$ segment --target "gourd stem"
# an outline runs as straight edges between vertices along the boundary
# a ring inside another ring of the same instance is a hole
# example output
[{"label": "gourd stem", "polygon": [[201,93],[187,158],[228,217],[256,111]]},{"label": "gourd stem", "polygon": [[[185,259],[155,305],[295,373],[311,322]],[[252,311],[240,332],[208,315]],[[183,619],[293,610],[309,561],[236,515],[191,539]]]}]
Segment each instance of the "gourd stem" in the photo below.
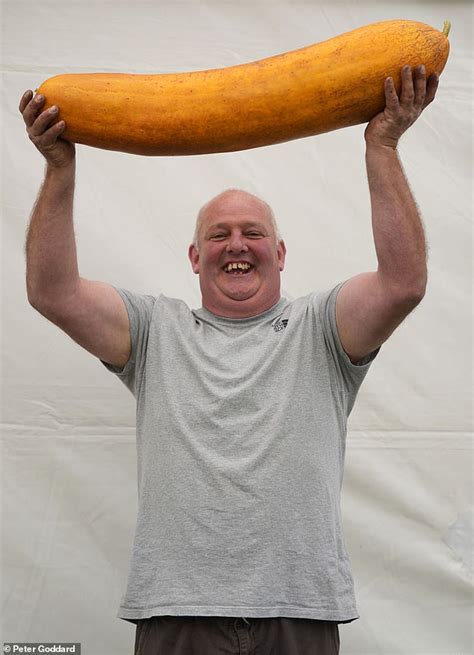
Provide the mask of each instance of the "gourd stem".
[{"label": "gourd stem", "polygon": [[445,20],[444,22],[443,33],[446,37],[448,37],[450,30],[451,26],[451,22],[449,20]]}]

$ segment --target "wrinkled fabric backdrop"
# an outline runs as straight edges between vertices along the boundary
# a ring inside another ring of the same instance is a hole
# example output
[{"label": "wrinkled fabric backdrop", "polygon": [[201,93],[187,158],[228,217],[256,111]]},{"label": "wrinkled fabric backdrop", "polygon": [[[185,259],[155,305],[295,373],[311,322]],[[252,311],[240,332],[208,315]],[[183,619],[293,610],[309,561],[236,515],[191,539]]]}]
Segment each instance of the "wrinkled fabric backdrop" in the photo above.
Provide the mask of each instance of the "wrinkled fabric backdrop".
[{"label": "wrinkled fabric backdrop", "polygon": [[[137,508],[134,398],[95,358],[31,308],[26,297],[24,243],[26,226],[43,177],[45,161],[28,140],[18,106],[21,94],[53,75],[68,72],[175,72],[224,67],[248,62],[322,41],[374,21],[399,18],[418,20],[442,30],[445,18],[451,20],[451,53],[435,101],[402,138],[398,152],[423,217],[429,245],[429,284],[425,299],[382,348],[363,385],[349,424],[342,506],[346,540],[353,567],[360,620],[340,626],[342,655],[467,655],[472,652],[471,342],[472,106],[472,10],[471,2],[270,2],[210,2],[7,1],[2,4],[3,45],[2,344],[3,510],[2,641],[81,641],[84,655],[125,655],[132,652],[135,627],[115,617],[125,587]],[[289,251],[282,292],[289,298],[328,288],[353,275],[376,267],[362,125],[306,139],[237,153],[181,157],[145,157],[78,146],[75,221],[80,275],[144,293],[160,293],[184,299],[192,308],[200,306],[199,286],[186,257],[199,207],[224,188],[239,187],[263,197],[274,209]]]}]

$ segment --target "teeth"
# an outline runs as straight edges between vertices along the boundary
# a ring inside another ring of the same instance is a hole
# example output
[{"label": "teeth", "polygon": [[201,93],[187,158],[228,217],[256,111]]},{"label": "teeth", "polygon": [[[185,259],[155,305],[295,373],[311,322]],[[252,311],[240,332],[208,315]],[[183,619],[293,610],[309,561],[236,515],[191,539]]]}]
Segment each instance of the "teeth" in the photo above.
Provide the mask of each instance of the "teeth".
[{"label": "teeth", "polygon": [[233,262],[235,263],[229,263],[225,268],[226,271],[237,270],[237,269],[244,270],[249,270],[251,266],[247,263],[237,262],[239,263]]}]

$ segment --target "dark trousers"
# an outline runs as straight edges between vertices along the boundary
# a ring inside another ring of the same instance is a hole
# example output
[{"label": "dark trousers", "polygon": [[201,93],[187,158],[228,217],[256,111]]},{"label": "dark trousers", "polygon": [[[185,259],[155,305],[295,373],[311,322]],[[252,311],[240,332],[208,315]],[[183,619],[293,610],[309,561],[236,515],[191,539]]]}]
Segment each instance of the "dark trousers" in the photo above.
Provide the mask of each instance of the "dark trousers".
[{"label": "dark trousers", "polygon": [[337,655],[339,651],[339,631],[337,622],[295,618],[248,618],[232,617],[157,616],[146,619],[140,619],[137,623],[134,655]]}]

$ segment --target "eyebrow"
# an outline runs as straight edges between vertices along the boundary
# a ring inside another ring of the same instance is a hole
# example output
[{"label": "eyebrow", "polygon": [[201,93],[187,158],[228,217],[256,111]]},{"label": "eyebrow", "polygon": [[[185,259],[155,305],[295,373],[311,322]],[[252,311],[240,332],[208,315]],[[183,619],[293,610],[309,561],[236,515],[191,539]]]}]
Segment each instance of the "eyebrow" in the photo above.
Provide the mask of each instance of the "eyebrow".
[{"label": "eyebrow", "polygon": [[[252,227],[257,227],[264,230],[262,231],[267,231],[265,224],[258,221],[248,221],[242,224],[242,226],[245,229]],[[207,234],[212,231],[216,229],[228,229],[229,225],[230,224],[223,222],[213,224],[207,228],[205,234]]]}]

